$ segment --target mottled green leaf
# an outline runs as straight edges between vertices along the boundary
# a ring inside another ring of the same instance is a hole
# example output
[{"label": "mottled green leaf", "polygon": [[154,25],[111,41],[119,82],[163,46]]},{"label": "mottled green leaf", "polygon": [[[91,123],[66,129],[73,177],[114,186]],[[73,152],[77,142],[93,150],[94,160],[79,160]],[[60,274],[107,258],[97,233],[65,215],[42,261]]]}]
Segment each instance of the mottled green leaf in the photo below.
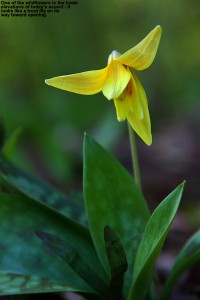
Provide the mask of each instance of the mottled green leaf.
[{"label": "mottled green leaf", "polygon": [[35,235],[35,231],[40,230],[49,232],[53,234],[61,236],[65,240],[69,242],[76,249],[80,249],[80,254],[87,262],[92,264],[97,271],[100,277],[104,278],[104,272],[98,260],[88,229],[73,221],[47,206],[22,195],[12,196],[4,193],[0,193],[0,218],[1,222],[0,231],[0,272],[6,272],[37,276],[54,280],[79,289],[85,289],[93,291],[72,269],[62,263],[61,259],[49,253],[45,252],[39,240]]},{"label": "mottled green leaf", "polygon": [[171,292],[172,291],[175,284],[182,274],[192,266],[196,263],[200,261],[200,230],[198,230],[188,241],[183,248],[179,254],[176,259],[173,267],[169,274],[169,276],[165,285],[163,293],[162,300],[164,300],[168,299]]},{"label": "mottled green leaf", "polygon": [[83,211],[81,206],[73,201],[67,196],[54,187],[49,184],[38,179],[17,167],[2,155],[0,155],[0,175],[11,185],[27,196],[35,200],[40,201],[49,205],[57,209],[67,216],[79,221],[85,222],[85,217],[83,217]]},{"label": "mottled green leaf", "polygon": [[26,294],[54,292],[87,292],[87,290],[81,289],[76,289],[67,285],[62,284],[58,282],[35,276],[29,276],[12,273],[0,273],[0,295],[2,296],[7,295]]},{"label": "mottled green leaf", "polygon": [[107,226],[105,226],[104,231],[104,235],[106,250],[108,260],[110,267],[111,275],[110,288],[111,286],[112,295],[113,299],[117,300],[121,300],[122,298],[122,292],[124,281],[124,274],[126,271],[128,267],[126,256],[124,250],[124,249],[119,238],[115,232],[111,227]]},{"label": "mottled green leaf", "polygon": [[95,246],[100,259],[108,275],[110,273],[110,269],[107,258],[104,239],[104,227],[107,225],[111,227],[116,232],[120,239],[125,250],[127,259],[128,261],[129,269],[125,276],[126,294],[131,282],[133,268],[133,264],[138,246],[145,226],[149,218],[149,211],[145,201],[139,189],[131,176],[119,162],[115,159],[93,139],[86,135],[84,142],[84,195],[90,229]]},{"label": "mottled green leaf", "polygon": [[94,270],[92,265],[87,263],[80,255],[78,251],[68,243],[65,241],[54,235],[45,232],[37,231],[36,233],[38,237],[42,240],[49,250],[60,257],[78,274],[97,292],[100,297],[104,299],[108,297],[109,293],[109,289],[107,284],[103,281],[102,280],[97,273],[96,270]]},{"label": "mottled green leaf", "polygon": [[155,210],[152,215],[146,227],[139,246],[137,253],[134,267],[133,280],[133,284],[131,288],[128,300],[143,299],[151,282],[153,272],[156,261],[167,234],[169,230],[174,218],[178,208],[183,192],[184,184],[181,184],[161,202],[159,206]]}]

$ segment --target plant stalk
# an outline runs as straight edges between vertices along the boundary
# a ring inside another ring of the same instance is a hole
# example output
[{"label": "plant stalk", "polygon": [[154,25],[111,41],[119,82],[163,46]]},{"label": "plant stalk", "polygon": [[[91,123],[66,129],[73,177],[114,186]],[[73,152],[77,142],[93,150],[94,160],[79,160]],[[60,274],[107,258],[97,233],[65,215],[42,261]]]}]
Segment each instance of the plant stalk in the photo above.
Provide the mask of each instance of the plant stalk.
[{"label": "plant stalk", "polygon": [[129,137],[131,150],[132,162],[134,177],[136,183],[141,190],[142,190],[141,181],[140,170],[138,156],[137,147],[136,142],[135,133],[129,123],[128,124]]}]

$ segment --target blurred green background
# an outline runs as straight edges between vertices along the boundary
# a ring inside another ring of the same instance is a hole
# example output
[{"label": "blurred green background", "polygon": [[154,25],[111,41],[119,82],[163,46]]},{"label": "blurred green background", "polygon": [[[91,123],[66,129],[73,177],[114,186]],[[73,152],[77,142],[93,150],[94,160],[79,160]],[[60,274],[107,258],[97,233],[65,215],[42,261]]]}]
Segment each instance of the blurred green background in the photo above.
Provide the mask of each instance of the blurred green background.
[{"label": "blurred green background", "polygon": [[17,127],[23,127],[23,132],[12,159],[20,166],[64,188],[81,189],[82,165],[82,141],[85,130],[117,156],[127,168],[131,169],[126,123],[117,123],[113,101],[108,102],[101,93],[91,96],[83,96],[65,92],[45,85],[44,80],[47,78],[105,67],[109,54],[115,49],[122,53],[135,45],[143,38],[158,24],[162,25],[163,33],[156,59],[150,68],[137,74],[147,92],[152,122],[153,144],[150,148],[138,139],[145,192],[150,198],[158,201],[185,178],[188,182],[188,197],[198,200],[200,193],[199,174],[200,146],[199,137],[200,131],[199,102],[200,88],[199,80],[200,62],[200,0],[170,0],[166,1],[152,0],[147,1],[131,0],[96,1],[88,0],[80,0],[78,5],[57,14],[52,14],[45,18],[0,18],[0,116],[4,122],[8,137]]}]

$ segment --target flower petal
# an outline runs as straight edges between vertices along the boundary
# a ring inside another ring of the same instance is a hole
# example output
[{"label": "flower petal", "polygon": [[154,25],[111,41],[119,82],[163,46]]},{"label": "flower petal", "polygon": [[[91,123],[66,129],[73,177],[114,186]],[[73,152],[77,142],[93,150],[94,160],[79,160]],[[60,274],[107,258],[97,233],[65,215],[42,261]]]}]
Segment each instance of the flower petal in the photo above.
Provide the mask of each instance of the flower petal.
[{"label": "flower petal", "polygon": [[123,64],[134,68],[137,70],[142,70],[148,68],[152,63],[155,57],[158,47],[162,31],[162,28],[158,25],[139,43],[134,47],[129,50],[117,58],[117,61]]},{"label": "flower petal", "polygon": [[142,119],[138,118],[134,111],[129,112],[128,116],[127,117],[129,123],[134,130],[141,138],[147,145],[151,145],[152,141],[151,128],[150,118],[149,114],[147,98],[146,99],[146,94],[140,82],[137,77],[133,74],[134,79],[137,87],[138,97],[139,100],[143,110],[144,116]]},{"label": "flower petal", "polygon": [[117,114],[118,121],[124,121],[127,117],[130,111],[133,111],[137,118],[140,119],[144,117],[142,106],[139,101],[138,93],[136,84],[134,79],[132,75],[131,74],[131,78],[127,86],[123,92],[118,98],[114,99],[114,102]]},{"label": "flower petal", "polygon": [[130,81],[131,88],[130,86],[129,91],[127,94],[127,99],[128,97],[131,104],[131,111],[133,111],[135,115],[136,115],[138,119],[142,119],[144,116],[142,105],[141,105],[139,97],[136,83],[133,74]]},{"label": "flower petal", "polygon": [[130,103],[125,97],[123,98],[119,97],[119,98],[114,99],[115,109],[116,107],[117,118],[119,122],[120,120],[120,122],[125,120],[131,109],[130,104]]},{"label": "flower petal", "polygon": [[107,74],[108,67],[107,67],[103,69],[84,72],[70,75],[56,77],[49,79],[45,80],[45,83],[54,87],[71,92],[78,93],[78,94],[91,95],[97,93],[101,91],[106,78]]},{"label": "flower petal", "polygon": [[108,70],[106,79],[102,89],[102,91],[105,97],[109,100],[114,98],[118,98],[122,93],[126,87],[131,77],[131,75],[129,71],[121,64],[115,60],[112,59],[108,66]]}]

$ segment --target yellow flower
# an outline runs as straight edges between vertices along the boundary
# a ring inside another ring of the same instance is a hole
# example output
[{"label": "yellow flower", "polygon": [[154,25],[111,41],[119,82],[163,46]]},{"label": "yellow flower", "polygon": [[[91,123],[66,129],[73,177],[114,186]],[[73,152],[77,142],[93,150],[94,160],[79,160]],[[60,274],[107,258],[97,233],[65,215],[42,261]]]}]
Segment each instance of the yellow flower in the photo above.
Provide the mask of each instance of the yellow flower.
[{"label": "yellow flower", "polygon": [[60,76],[45,80],[47,84],[60,89],[80,94],[89,95],[95,94],[101,91],[108,100],[113,99],[116,109],[118,121],[123,121],[127,119],[131,126],[147,145],[152,144],[151,126],[146,95],[144,90],[140,82],[134,73],[131,73],[129,66],[137,70],[142,70],[148,68],[154,60],[160,40],[162,30],[160,26],[156,26],[140,43],[123,54],[122,55],[118,52],[113,50],[108,59],[108,65],[103,69],[90,71],[69,75]]}]

